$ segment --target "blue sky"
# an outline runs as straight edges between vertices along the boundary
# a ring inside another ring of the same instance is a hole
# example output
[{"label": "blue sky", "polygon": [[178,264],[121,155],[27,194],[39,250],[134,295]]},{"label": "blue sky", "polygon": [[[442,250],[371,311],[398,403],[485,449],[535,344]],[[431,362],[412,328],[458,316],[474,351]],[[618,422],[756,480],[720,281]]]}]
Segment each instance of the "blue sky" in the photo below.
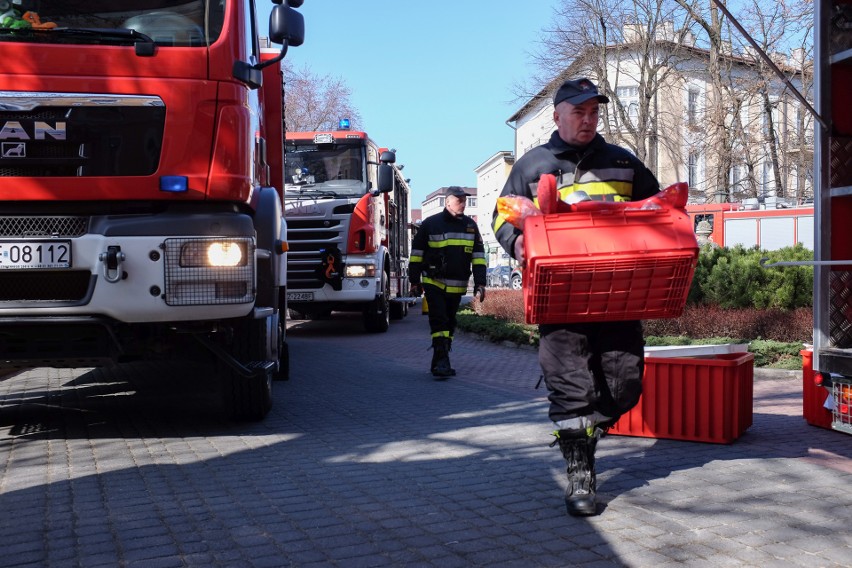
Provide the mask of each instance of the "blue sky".
[{"label": "blue sky", "polygon": [[[505,122],[521,106],[513,101],[512,85],[532,76],[528,53],[534,50],[542,29],[551,22],[551,0],[458,0],[447,2],[355,0],[306,0],[299,10],[305,17],[305,43],[289,50],[287,56],[298,69],[307,63],[315,75],[341,76],[352,91],[351,102],[360,112],[364,129],[378,145],[397,149],[397,163],[405,165],[403,172],[412,182],[412,207],[418,208],[427,194],[445,185],[476,186],[474,169],[499,150],[513,150],[514,132]],[[260,1],[262,28],[268,20],[271,3]]]}]

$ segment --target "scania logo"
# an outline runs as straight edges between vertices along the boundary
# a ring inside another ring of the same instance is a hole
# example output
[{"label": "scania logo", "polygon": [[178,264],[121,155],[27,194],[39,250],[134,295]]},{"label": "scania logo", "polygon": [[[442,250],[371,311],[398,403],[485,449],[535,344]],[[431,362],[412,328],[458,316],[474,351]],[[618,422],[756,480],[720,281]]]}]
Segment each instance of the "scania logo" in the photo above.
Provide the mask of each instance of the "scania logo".
[{"label": "scania logo", "polygon": [[30,124],[23,124],[19,121],[5,121],[0,128],[0,140],[5,141],[15,141],[44,140],[49,137],[55,140],[66,140],[66,122],[57,122],[53,125],[42,121],[34,121]]}]

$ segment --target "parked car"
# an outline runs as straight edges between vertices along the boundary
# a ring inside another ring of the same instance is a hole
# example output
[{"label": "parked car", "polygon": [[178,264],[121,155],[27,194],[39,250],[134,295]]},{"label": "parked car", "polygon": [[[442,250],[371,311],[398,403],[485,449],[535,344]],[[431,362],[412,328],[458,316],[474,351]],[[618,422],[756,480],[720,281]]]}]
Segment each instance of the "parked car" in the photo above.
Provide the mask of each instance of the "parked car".
[{"label": "parked car", "polygon": [[522,289],[522,267],[516,267],[511,271],[510,278],[510,285],[512,289],[518,290]]},{"label": "parked car", "polygon": [[486,280],[486,286],[491,287],[509,287],[511,283],[512,268],[509,265],[503,266],[490,267],[487,269]]}]

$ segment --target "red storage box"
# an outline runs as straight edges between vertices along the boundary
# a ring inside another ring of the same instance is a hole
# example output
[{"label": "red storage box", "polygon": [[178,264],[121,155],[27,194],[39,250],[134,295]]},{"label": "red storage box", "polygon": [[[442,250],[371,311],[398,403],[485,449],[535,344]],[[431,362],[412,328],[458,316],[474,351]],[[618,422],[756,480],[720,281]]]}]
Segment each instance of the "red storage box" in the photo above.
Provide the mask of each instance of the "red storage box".
[{"label": "red storage box", "polygon": [[825,408],[824,404],[829,392],[826,388],[817,384],[818,373],[813,371],[813,350],[806,349],[799,352],[802,356],[803,398],[803,415],[809,425],[831,429],[833,417],[831,410]]},{"label": "red storage box", "polygon": [[524,243],[526,263],[523,296],[526,322],[531,324],[669,318],[680,317],[686,301],[698,256],[698,247],[690,218],[683,209],[666,207],[657,209],[611,209],[531,216],[524,221]]},{"label": "red storage box", "polygon": [[701,357],[684,357],[666,358],[646,356],[642,395],[637,405],[625,415],[609,430],[609,434],[715,443],[731,443],[744,433],[753,423],[753,369],[754,353],[733,353]]}]

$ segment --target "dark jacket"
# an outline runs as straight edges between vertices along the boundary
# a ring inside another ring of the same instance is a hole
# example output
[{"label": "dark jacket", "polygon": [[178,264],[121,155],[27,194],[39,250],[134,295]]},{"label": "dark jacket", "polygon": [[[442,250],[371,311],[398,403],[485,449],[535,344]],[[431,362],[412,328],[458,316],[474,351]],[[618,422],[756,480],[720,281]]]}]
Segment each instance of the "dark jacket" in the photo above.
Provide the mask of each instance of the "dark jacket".
[{"label": "dark jacket", "polygon": [[[554,174],[557,178],[557,187],[562,200],[575,191],[585,191],[592,199],[614,201],[626,201],[646,199],[659,191],[659,183],[649,169],[635,156],[627,150],[609,143],[599,134],[584,148],[577,148],[566,143],[559,136],[558,131],[554,131],[547,143],[532,149],[522,156],[514,165],[501,194],[526,196],[537,203],[537,183],[542,174]],[[496,238],[507,252],[514,257],[514,242],[522,231],[506,221],[495,208],[492,225]]]},{"label": "dark jacket", "polygon": [[412,249],[409,264],[409,279],[412,284],[432,284],[449,293],[465,294],[472,271],[475,286],[484,286],[486,277],[486,262],[483,241],[475,221],[470,217],[464,215],[455,217],[445,209],[441,212],[423,220],[412,241]]}]

